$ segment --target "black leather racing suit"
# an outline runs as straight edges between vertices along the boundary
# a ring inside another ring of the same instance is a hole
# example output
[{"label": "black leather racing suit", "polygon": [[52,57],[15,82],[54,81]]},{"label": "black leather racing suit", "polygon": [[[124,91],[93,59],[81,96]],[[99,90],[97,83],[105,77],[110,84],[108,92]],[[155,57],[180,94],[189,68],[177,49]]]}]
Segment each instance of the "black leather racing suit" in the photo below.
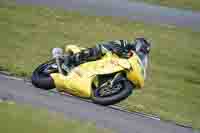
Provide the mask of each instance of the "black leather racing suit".
[{"label": "black leather racing suit", "polygon": [[[126,40],[120,40],[104,42],[96,45],[95,47],[86,49],[81,51],[81,52],[73,54],[69,56],[65,57],[64,62],[65,69],[67,69],[73,66],[76,66],[81,64],[85,62],[92,61],[99,59],[109,51],[111,51],[118,55],[119,57],[126,58],[128,57],[128,52],[131,50],[135,51],[139,56],[141,59],[142,60],[144,56],[148,54],[150,49],[150,44],[143,38],[138,38],[134,43],[134,44],[129,42]],[[142,47],[138,50],[136,50],[138,44],[142,44]]]}]

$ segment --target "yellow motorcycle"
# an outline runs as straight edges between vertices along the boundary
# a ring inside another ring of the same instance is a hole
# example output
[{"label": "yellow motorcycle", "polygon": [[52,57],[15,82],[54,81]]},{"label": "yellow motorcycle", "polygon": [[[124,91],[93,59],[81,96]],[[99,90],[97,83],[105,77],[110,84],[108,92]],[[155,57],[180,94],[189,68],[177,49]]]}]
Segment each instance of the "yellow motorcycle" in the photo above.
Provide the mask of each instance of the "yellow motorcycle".
[{"label": "yellow motorcycle", "polygon": [[[123,100],[129,96],[135,88],[141,88],[144,86],[144,82],[146,75],[146,69],[144,64],[136,53],[132,51],[132,55],[127,59],[118,57],[117,55],[111,52],[107,52],[101,59],[94,61],[87,62],[73,68],[66,74],[62,72],[61,67],[65,60],[54,58],[49,61],[38,66],[34,71],[32,75],[32,83],[37,87],[47,90],[55,88],[59,91],[63,91],[65,92],[79,97],[91,99],[95,103],[103,105],[108,105],[115,104]],[[74,53],[79,52],[82,48],[78,47],[74,45],[67,45],[65,51],[72,50]]]}]

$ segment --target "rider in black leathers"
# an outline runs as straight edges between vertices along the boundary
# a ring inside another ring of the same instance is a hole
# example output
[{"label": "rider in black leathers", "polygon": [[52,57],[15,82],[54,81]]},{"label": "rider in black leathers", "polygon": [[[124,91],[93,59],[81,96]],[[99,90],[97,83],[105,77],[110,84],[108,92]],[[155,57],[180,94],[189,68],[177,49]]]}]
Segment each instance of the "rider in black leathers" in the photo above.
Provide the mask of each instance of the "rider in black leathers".
[{"label": "rider in black leathers", "polygon": [[69,55],[64,58],[64,62],[63,69],[67,71],[71,68],[70,67],[79,65],[85,62],[92,61],[99,59],[108,51],[110,51],[118,55],[119,57],[124,58],[128,58],[129,54],[129,53],[131,50],[136,52],[136,53],[140,58],[144,65],[145,67],[147,60],[146,56],[147,57],[150,51],[151,44],[145,39],[143,38],[136,38],[133,42],[129,42],[126,40],[122,40],[110,41],[103,43],[97,44],[95,47],[86,49],[81,51],[81,52],[75,54],[71,52]]}]

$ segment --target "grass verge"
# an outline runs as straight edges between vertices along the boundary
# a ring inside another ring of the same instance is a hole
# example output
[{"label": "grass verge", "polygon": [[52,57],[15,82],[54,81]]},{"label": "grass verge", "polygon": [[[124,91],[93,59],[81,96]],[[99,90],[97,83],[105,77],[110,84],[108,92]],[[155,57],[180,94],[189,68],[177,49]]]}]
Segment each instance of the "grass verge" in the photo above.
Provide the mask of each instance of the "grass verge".
[{"label": "grass verge", "polygon": [[53,113],[49,113],[48,111],[44,110],[35,110],[30,107],[26,106],[11,104],[9,103],[11,102],[1,102],[0,105],[0,129],[2,133],[43,133],[41,132],[48,133],[57,133],[55,132],[62,133],[67,133],[65,132],[72,133],[108,133],[108,129],[97,129],[94,124],[84,122],[84,124],[78,121],[72,120],[65,120],[61,114]]},{"label": "grass verge", "polygon": [[200,70],[200,44],[200,32],[195,32],[185,29],[179,29],[170,26],[166,27],[162,27],[153,25],[145,25],[141,23],[131,22],[125,19],[118,19],[107,17],[84,16],[79,13],[62,11],[54,9],[25,6],[7,5],[5,4],[0,6],[0,70],[6,70],[21,76],[29,76],[33,70],[38,64],[47,60],[50,55],[52,47],[63,47],[67,44],[74,44],[87,47],[94,46],[97,42],[116,39],[132,39],[139,36],[144,36],[150,39],[153,44],[151,55],[151,71],[145,89],[137,91],[120,105],[131,111],[137,111],[155,114],[164,119],[173,120],[179,123],[188,125],[188,124],[195,128],[200,128],[200,121],[199,117],[200,107],[200,80],[199,76]]},{"label": "grass verge", "polygon": [[[152,4],[166,6],[170,7],[177,8],[187,9],[195,11],[200,11],[200,1],[196,0],[141,0],[144,2],[146,2]],[[132,1],[136,1],[140,2],[142,1],[140,0],[129,0]]]}]

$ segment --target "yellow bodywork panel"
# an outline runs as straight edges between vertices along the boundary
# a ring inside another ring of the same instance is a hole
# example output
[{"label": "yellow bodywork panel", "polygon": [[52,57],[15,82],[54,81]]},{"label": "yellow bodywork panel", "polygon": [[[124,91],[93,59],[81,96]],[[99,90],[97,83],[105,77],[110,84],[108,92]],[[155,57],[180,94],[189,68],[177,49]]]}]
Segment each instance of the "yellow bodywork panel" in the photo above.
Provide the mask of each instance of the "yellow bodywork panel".
[{"label": "yellow bodywork panel", "polygon": [[137,55],[135,55],[128,59],[132,67],[132,71],[131,69],[128,73],[127,71],[127,77],[131,82],[135,84],[137,88],[141,88],[144,87],[144,82],[145,70],[141,62],[141,61]]},{"label": "yellow bodywork panel", "polygon": [[51,77],[53,77],[55,84],[57,89],[61,91],[65,91],[69,93],[73,94],[77,96],[88,98],[91,96],[92,90],[92,83],[94,78],[98,75],[114,73],[125,69],[124,67],[130,68],[130,63],[129,65],[128,60],[122,59],[115,56],[109,56],[111,57],[106,56],[106,57],[100,60],[88,62],[88,63],[81,64],[81,65],[72,69],[70,73],[69,72],[67,76],[57,73],[51,74]]},{"label": "yellow bodywork panel", "polygon": [[77,74],[78,73],[72,72],[71,71],[70,75],[66,76],[63,75],[58,73],[51,74],[51,75],[53,78],[57,89],[61,91],[66,91],[68,93],[78,96],[86,98],[89,98],[91,95],[91,86],[93,77],[88,78],[84,77],[84,78]]}]

